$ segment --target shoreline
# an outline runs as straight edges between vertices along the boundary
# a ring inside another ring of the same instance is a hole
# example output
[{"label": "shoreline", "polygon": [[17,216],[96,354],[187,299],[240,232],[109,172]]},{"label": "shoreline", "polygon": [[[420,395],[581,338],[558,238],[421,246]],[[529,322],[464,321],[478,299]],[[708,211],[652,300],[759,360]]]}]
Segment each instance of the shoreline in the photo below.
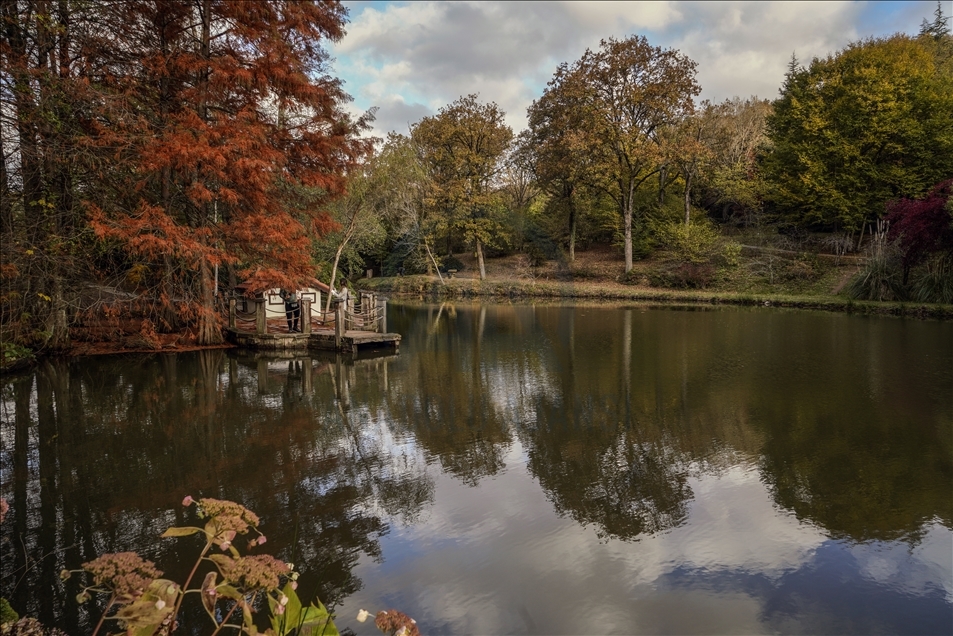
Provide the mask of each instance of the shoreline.
[{"label": "shoreline", "polygon": [[953,320],[953,305],[888,301],[858,301],[835,296],[795,295],[695,290],[671,290],[591,282],[532,282],[497,280],[482,281],[462,278],[445,279],[443,284],[436,278],[424,274],[399,278],[389,277],[355,281],[359,290],[444,299],[506,298],[512,300],[517,299],[614,300],[676,304],[755,306],[777,307],[868,315],[879,315],[939,320]]},{"label": "shoreline", "polygon": [[[427,300],[498,300],[521,301],[541,300],[558,301],[602,301],[654,303],[668,305],[769,307],[865,315],[948,321],[953,320],[953,305],[889,301],[857,301],[831,295],[799,295],[693,290],[671,290],[593,281],[528,281],[496,279],[447,278],[442,284],[436,276],[414,275],[403,277],[386,277],[356,280],[354,289],[393,294],[398,298],[423,298]],[[203,346],[184,344],[151,349],[142,347],[124,348],[117,343],[101,342],[83,342],[72,346],[68,351],[42,354],[29,358],[20,358],[0,367],[0,376],[29,369],[43,359],[54,357],[73,357],[128,354],[160,354],[236,348],[232,343]]]}]

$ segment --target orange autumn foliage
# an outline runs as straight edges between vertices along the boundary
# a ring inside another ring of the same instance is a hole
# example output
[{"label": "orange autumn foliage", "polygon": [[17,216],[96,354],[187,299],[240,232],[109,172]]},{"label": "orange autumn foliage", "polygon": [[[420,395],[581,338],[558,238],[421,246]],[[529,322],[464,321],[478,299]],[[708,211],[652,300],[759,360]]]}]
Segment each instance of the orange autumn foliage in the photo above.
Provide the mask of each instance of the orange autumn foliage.
[{"label": "orange autumn foliage", "polygon": [[89,57],[98,64],[95,77],[101,96],[90,110],[88,148],[97,155],[103,191],[87,199],[91,225],[100,238],[119,241],[131,254],[149,261],[162,290],[156,295],[174,306],[184,298],[187,308],[174,310],[196,322],[200,342],[212,344],[220,337],[212,292],[212,268],[225,264],[254,288],[293,287],[315,276],[310,252],[311,240],[334,228],[323,206],[344,191],[346,171],[370,151],[370,141],[358,137],[368,122],[351,119],[341,107],[349,99],[338,80],[328,75],[322,41],[340,39],[347,12],[339,3],[311,1],[232,2],[221,0],[140,0],[101,7],[103,28],[112,32]]}]

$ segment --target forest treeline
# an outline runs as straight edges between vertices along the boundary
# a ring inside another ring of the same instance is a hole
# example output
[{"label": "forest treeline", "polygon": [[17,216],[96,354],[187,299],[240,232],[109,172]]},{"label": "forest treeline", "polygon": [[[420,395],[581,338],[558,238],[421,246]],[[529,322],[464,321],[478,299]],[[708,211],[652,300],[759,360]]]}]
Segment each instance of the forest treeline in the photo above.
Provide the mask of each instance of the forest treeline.
[{"label": "forest treeline", "polygon": [[868,266],[849,289],[856,296],[953,302],[953,38],[941,5],[916,34],[864,40],[803,65],[793,56],[778,98],[700,102],[695,62],[680,52],[651,45],[644,37],[609,38],[574,62],[560,64],[542,94],[528,109],[528,127],[515,135],[499,106],[469,94],[383,140],[366,137],[374,112],[353,119],[343,108],[350,99],[330,72],[323,43],[343,37],[348,12],[339,3],[279,1],[260,3],[195,0],[90,3],[67,0],[12,0],[2,5],[2,209],[2,336],[5,358],[26,348],[56,350],[68,346],[73,325],[118,310],[141,318],[142,330],[192,331],[200,345],[221,342],[221,297],[241,282],[246,290],[306,286],[316,278],[332,283],[371,268],[382,274],[438,272],[463,266],[454,254],[473,252],[482,278],[487,257],[521,253],[533,262],[574,259],[577,250],[596,243],[616,245],[624,257],[623,281],[637,260],[661,250],[691,268],[736,256],[739,245],[722,239],[728,229],[770,225],[782,233],[825,232],[825,249],[840,254],[869,246]]}]

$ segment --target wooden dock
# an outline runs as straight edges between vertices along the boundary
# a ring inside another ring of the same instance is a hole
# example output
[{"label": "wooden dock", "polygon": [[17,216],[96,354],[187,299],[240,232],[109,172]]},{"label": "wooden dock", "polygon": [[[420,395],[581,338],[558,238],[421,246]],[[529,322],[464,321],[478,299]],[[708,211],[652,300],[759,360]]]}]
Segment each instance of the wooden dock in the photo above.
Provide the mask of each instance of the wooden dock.
[{"label": "wooden dock", "polygon": [[386,301],[378,299],[370,294],[361,294],[360,310],[350,310],[341,303],[336,303],[331,312],[312,311],[309,300],[301,299],[301,309],[300,332],[289,331],[286,318],[267,318],[263,299],[251,299],[255,304],[254,312],[238,311],[236,299],[230,299],[228,325],[226,336],[230,342],[244,348],[274,351],[303,350],[325,350],[356,354],[361,350],[373,350],[388,349],[398,354],[401,338],[400,334],[387,332]]},{"label": "wooden dock", "polygon": [[229,341],[243,348],[278,351],[283,350],[326,350],[357,354],[359,350],[389,348],[398,354],[401,337],[399,333],[381,333],[353,330],[346,331],[337,338],[333,329],[316,329],[308,334],[300,333],[276,332],[261,334],[229,328],[226,333]]}]

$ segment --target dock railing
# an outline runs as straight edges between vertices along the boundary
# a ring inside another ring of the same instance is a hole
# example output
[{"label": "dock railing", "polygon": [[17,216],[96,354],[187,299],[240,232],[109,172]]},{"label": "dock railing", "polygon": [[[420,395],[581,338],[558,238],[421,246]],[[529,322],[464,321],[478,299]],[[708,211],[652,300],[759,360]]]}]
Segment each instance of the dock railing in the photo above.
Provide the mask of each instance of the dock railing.
[{"label": "dock railing", "polygon": [[382,333],[387,333],[386,310],[387,299],[378,298],[375,293],[361,292],[359,296],[359,301],[353,309],[349,308],[347,315],[347,325],[349,329]]},{"label": "dock railing", "polygon": [[[332,300],[331,311],[324,311],[319,308],[312,310],[310,299],[304,298],[300,299],[300,326],[302,334],[309,334],[316,330],[333,331],[338,341],[345,330],[366,331],[381,333],[387,333],[386,307],[387,301],[369,293],[361,293],[358,304],[352,307],[346,307],[344,301]],[[263,335],[269,333],[269,321],[267,315],[265,298],[242,298],[232,296],[228,301],[228,327],[233,330]],[[272,325],[271,332],[284,333],[283,328]],[[285,317],[281,316],[281,324],[284,324]]]}]

